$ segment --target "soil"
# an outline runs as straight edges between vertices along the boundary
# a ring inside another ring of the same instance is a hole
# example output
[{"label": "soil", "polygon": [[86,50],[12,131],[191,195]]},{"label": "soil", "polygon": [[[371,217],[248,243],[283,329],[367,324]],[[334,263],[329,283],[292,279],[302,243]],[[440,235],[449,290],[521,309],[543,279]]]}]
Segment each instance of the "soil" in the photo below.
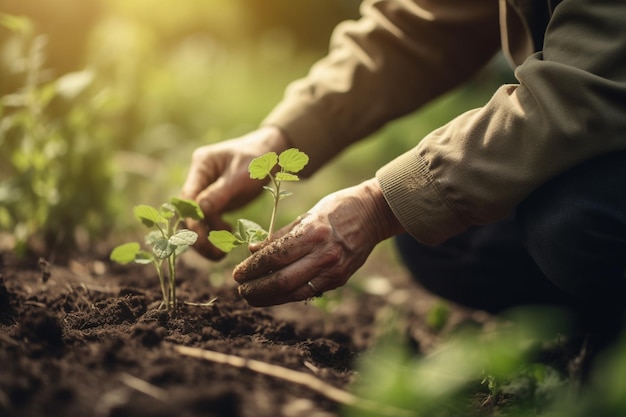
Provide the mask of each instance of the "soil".
[{"label": "soil", "polygon": [[[217,284],[210,279],[209,267],[192,254],[181,259],[177,290],[181,308],[175,317],[157,308],[162,297],[155,272],[141,265],[121,266],[111,264],[105,256],[79,257],[62,262],[51,263],[43,259],[20,259],[10,252],[0,253],[0,416],[62,416],[102,417],[111,416],[201,416],[256,417],[305,416],[329,417],[339,415],[342,404],[307,385],[258,372],[246,366],[252,359],[312,375],[328,386],[349,390],[358,376],[354,361],[375,342],[379,330],[378,317],[390,309],[401,309],[406,317],[404,330],[419,353],[438,343],[438,333],[425,323],[425,317],[438,301],[413,284],[402,269],[372,257],[354,284],[340,291],[341,300],[329,293],[326,312],[309,301],[268,308],[251,308],[238,295],[232,279]],[[177,346],[199,348],[244,358],[243,367],[190,357],[179,353]],[[479,320],[477,314],[453,307],[448,327],[468,318]],[[185,305],[181,302],[204,302],[215,297],[217,301],[210,307]]]}]

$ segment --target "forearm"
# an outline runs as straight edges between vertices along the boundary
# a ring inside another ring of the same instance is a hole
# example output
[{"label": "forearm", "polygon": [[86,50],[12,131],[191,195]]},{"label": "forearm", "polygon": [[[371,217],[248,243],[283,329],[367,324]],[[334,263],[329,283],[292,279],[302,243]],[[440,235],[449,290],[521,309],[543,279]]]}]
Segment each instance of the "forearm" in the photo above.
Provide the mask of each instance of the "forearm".
[{"label": "forearm", "polygon": [[311,161],[304,174],[311,173],[347,146],[377,130],[387,122],[415,110],[427,102],[465,81],[488,61],[499,48],[497,2],[481,0],[441,0],[434,2],[395,0],[365,1],[362,10],[363,17],[359,21],[346,22],[339,26],[333,35],[329,55],[314,66],[307,77],[290,85],[283,100],[262,124],[279,126],[294,145],[310,155]]},{"label": "forearm", "polygon": [[[483,108],[467,112],[423,139],[417,147],[380,170],[377,175],[392,209],[406,229],[417,238],[427,243],[438,244],[471,225],[490,223],[503,217],[534,190],[556,176],[587,160],[606,153],[626,148],[626,108],[618,103],[626,102],[626,72],[623,62],[626,51],[626,30],[623,24],[626,8],[622,3],[600,0],[566,0],[559,5],[547,32],[543,52],[530,57],[515,71],[520,84],[503,86]],[[604,22],[599,28],[596,21]]]}]

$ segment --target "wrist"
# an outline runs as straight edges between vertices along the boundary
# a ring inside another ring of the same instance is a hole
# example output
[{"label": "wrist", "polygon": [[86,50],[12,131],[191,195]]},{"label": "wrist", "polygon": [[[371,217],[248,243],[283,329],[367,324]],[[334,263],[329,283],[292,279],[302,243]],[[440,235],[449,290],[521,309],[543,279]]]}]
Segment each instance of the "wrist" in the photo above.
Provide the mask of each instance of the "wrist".
[{"label": "wrist", "polygon": [[287,149],[292,147],[292,146],[286,135],[283,130],[276,126],[262,126],[255,132],[257,136],[262,142],[264,147],[269,151],[273,151],[279,154],[281,152]]},{"label": "wrist", "polygon": [[362,182],[360,186],[363,191],[365,209],[368,214],[368,218],[367,227],[372,228],[372,233],[378,241],[382,241],[399,234],[405,232],[405,230],[397,219],[387,202],[378,181],[374,178]]}]

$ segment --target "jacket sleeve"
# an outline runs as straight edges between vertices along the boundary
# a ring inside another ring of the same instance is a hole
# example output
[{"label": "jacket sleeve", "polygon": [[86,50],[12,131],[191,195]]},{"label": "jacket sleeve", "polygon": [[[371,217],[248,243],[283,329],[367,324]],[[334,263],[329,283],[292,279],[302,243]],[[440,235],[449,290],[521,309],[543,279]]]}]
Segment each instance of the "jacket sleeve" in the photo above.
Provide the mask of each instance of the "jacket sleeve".
[{"label": "jacket sleeve", "polygon": [[283,100],[261,124],[278,126],[285,132],[291,143],[309,154],[311,162],[305,175],[314,171],[346,147],[376,130],[389,121],[417,109],[426,102],[466,80],[495,54],[499,47],[497,2],[489,0],[367,0],[362,4],[360,20],[345,22],[339,25],[333,34],[328,55],[313,66],[306,77],[291,84],[287,89]]},{"label": "jacket sleeve", "polygon": [[609,152],[626,149],[626,23],[626,2],[611,0],[563,0],[555,9],[545,35],[543,50],[527,58],[515,71],[519,84],[502,86],[484,107],[465,113],[426,137],[412,150],[402,155],[379,170],[377,175],[386,199],[402,224],[417,239],[430,244],[437,244],[460,232],[470,225],[484,224],[498,220],[543,183],[584,161]]}]

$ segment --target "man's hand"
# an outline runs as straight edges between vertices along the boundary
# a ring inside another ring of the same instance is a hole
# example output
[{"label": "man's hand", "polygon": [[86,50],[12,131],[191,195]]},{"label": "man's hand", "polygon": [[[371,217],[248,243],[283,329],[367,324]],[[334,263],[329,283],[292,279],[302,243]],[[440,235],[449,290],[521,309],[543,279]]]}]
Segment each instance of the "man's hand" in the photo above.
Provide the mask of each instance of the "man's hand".
[{"label": "man's hand", "polygon": [[240,283],[239,292],[252,306],[266,306],[307,299],[343,285],[348,279],[365,261],[373,249],[380,241],[402,232],[402,228],[386,203],[376,180],[372,179],[361,184],[332,194],[324,198],[307,213],[288,226],[276,232],[272,241],[250,248],[253,254],[234,269],[234,279]]},{"label": "man's hand", "polygon": [[272,151],[279,153],[289,147],[288,141],[279,129],[272,127],[265,127],[238,138],[201,147],[194,151],[191,164],[187,178],[182,188],[181,197],[194,200],[199,204],[206,218],[202,222],[188,221],[187,227],[197,233],[199,237],[194,247],[201,255],[213,260],[217,260],[223,257],[224,253],[211,245],[207,238],[208,234],[211,230],[230,229],[229,225],[221,218],[224,213],[244,206],[260,194],[263,188],[263,182],[249,178],[248,166],[251,160],[267,152]]}]

